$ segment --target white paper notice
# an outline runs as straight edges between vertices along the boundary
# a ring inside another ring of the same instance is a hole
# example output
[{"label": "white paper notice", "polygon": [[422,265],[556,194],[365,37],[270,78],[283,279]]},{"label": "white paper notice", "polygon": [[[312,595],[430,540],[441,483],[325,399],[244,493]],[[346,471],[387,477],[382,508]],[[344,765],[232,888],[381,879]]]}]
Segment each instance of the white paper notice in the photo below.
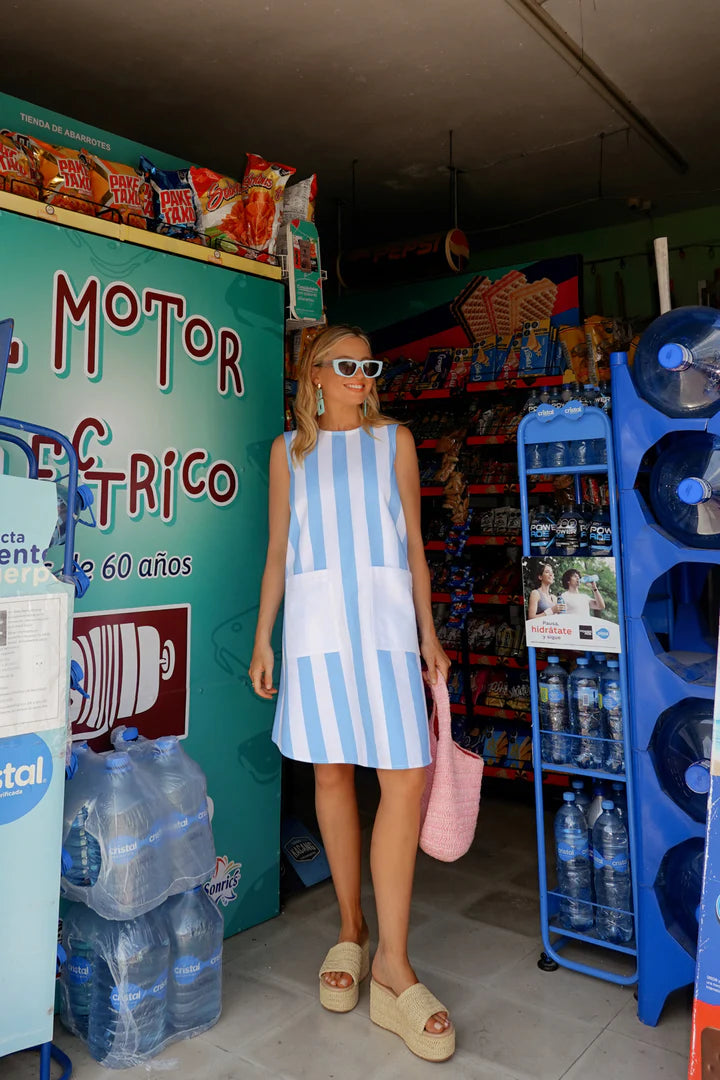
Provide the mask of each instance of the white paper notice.
[{"label": "white paper notice", "polygon": [[53,729],[65,725],[67,712],[67,671],[68,598],[65,592],[49,594],[0,598],[0,737]]}]

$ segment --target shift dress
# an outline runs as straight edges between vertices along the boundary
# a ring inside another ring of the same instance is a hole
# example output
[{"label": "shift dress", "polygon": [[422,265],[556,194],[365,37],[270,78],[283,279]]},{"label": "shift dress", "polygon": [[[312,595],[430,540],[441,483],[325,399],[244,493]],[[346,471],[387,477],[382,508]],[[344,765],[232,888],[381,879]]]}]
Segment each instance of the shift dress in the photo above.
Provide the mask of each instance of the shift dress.
[{"label": "shift dress", "polygon": [[347,431],[319,431],[316,446],[297,467],[289,454],[295,432],[285,433],[290,479],[290,518],[286,564],[282,667],[272,739],[286,757],[316,763],[351,763],[383,769],[417,768],[430,763],[428,722],[407,553],[407,531],[394,469],[397,425],[374,427],[372,435],[360,428]]}]

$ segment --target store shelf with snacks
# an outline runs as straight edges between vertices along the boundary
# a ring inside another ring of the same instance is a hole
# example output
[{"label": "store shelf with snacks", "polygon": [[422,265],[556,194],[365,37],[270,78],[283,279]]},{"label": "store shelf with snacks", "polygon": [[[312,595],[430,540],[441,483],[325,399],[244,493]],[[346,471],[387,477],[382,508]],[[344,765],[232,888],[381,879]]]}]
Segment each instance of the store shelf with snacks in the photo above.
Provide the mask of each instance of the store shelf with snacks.
[{"label": "store shelf with snacks", "polygon": [[465,445],[470,446],[514,444],[516,441],[516,435],[490,434],[487,435],[482,435],[468,436],[465,440]]},{"label": "store shelf with snacks", "polygon": [[[473,715],[489,717],[501,720],[516,720],[517,722],[530,724],[531,720],[531,714],[527,711],[521,711],[510,709],[498,708],[491,706],[473,704]],[[464,703],[453,703],[451,706],[451,712],[460,715],[465,715],[466,711],[466,707]]]},{"label": "store shelf with snacks", "polygon": [[[469,536],[465,542],[466,546],[481,546],[508,547],[521,546],[522,540],[520,536]],[[430,540],[425,545],[425,550],[430,551],[441,551],[445,550],[446,542],[443,538],[439,540]]]},{"label": "store shelf with snacks", "polygon": [[[513,657],[502,656],[493,654],[483,654],[469,653],[468,659],[471,666],[483,666],[504,667],[513,670],[528,670],[528,664]],[[462,662],[462,655],[460,651],[452,649],[445,650],[450,659],[458,662]],[[546,666],[544,663],[538,663],[538,668]]]},{"label": "store shelf with snacks", "polygon": [[[523,597],[515,594],[497,594],[473,593],[473,603],[477,604],[498,605],[523,605]],[[431,599],[433,603],[451,603],[451,593],[438,592],[431,594]]]},{"label": "store shelf with snacks", "polygon": [[[468,495],[499,494],[519,494],[520,488],[517,483],[507,483],[503,484],[468,484]],[[529,489],[531,494],[552,493],[556,487],[550,482],[541,482],[534,485]],[[444,489],[429,488],[423,489],[423,493],[442,493]],[[540,474],[548,474],[552,470],[540,470]],[[562,468],[559,472],[563,472]]]},{"label": "store shelf with snacks", "polygon": [[564,375],[539,375],[536,376],[517,377],[505,380],[493,380],[481,382],[468,382],[464,387],[452,388],[434,388],[407,392],[385,391],[380,392],[380,398],[383,403],[404,402],[411,403],[432,400],[462,397],[466,394],[473,394],[496,391],[531,390],[560,386],[566,381]]}]

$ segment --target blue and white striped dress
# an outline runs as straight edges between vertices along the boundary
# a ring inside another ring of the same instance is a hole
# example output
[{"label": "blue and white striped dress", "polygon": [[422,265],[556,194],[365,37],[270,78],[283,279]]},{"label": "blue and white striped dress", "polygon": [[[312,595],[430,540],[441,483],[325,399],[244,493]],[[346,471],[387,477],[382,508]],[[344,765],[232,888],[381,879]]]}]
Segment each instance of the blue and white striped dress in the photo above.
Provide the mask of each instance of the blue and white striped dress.
[{"label": "blue and white striped dress", "polygon": [[290,520],[286,566],[282,669],[272,738],[286,757],[316,763],[351,763],[386,769],[421,767],[430,762],[428,723],[407,554],[407,531],[394,469],[397,425],[374,428],[372,436],[361,428],[345,431],[319,431],[317,445],[297,467],[289,455],[294,432],[285,435],[290,478]]}]

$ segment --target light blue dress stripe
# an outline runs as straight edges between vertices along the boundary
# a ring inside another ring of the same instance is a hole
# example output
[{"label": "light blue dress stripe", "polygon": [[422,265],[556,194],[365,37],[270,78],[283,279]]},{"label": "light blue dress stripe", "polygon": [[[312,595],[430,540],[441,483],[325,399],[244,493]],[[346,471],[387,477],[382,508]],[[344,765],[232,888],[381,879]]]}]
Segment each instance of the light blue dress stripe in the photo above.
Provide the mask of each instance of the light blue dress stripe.
[{"label": "light blue dress stripe", "polygon": [[342,666],[341,658],[339,653],[326,653],[325,659],[334,709],[344,755],[344,761],[349,762],[356,762],[358,753],[354,732],[353,723]]},{"label": "light blue dress stripe", "polygon": [[395,467],[397,432],[397,425],[393,425],[387,428],[390,445],[391,470],[390,481],[390,498],[388,502],[388,509],[396,528],[398,556],[398,565],[404,569],[408,569],[407,554],[407,544],[406,539],[402,538],[397,527],[403,512],[402,505],[395,472]]},{"label": "light blue dress stripe", "polygon": [[378,650],[378,661],[380,672],[382,693],[388,732],[388,737],[391,759],[391,769],[408,769],[408,756],[403,727],[403,716],[398,694],[392,662],[392,654],[385,650]]},{"label": "light blue dress stripe", "polygon": [[332,437],[332,462],[343,589],[346,614],[350,635],[350,641],[355,669],[359,703],[369,758],[375,761],[377,752],[372,722],[372,712],[367,687],[360,626],[358,584],[350,502],[351,494],[349,481],[346,444],[342,438]]},{"label": "light blue dress stripe", "polygon": [[429,736],[429,730],[427,710],[419,659],[418,655],[409,652],[405,654],[410,684],[412,691],[413,704],[423,758],[423,763],[429,763],[431,759]]},{"label": "light blue dress stripe", "polygon": [[276,716],[273,734],[273,738],[279,747],[283,755],[293,758],[293,746],[291,734],[291,727],[288,716],[287,691],[287,674],[286,665],[282,663],[278,692],[278,703],[279,707]]},{"label": "light blue dress stripe", "polygon": [[318,453],[311,453],[305,459],[306,481],[306,491],[308,511],[308,522],[313,558],[313,570],[326,569],[327,565],[325,549],[322,510],[322,501],[318,478]]},{"label": "light blue dress stripe", "polygon": [[288,543],[294,553],[294,564],[293,569],[296,574],[302,572],[302,566],[299,548],[300,526],[295,503],[296,490],[295,471],[290,454],[291,438],[294,432],[285,432],[285,439],[286,451],[290,474],[290,486],[289,497],[291,512],[290,517]]},{"label": "light blue dress stripe", "polygon": [[302,704],[309,751],[313,763],[327,763],[328,759],[322,729],[313,677],[311,657],[300,657],[297,661]]},{"label": "light blue dress stripe", "polygon": [[365,514],[368,526],[371,561],[372,566],[384,566],[384,544],[377,467],[377,457],[374,444],[375,439],[363,430],[360,437],[363,468],[363,474],[365,497]]}]

